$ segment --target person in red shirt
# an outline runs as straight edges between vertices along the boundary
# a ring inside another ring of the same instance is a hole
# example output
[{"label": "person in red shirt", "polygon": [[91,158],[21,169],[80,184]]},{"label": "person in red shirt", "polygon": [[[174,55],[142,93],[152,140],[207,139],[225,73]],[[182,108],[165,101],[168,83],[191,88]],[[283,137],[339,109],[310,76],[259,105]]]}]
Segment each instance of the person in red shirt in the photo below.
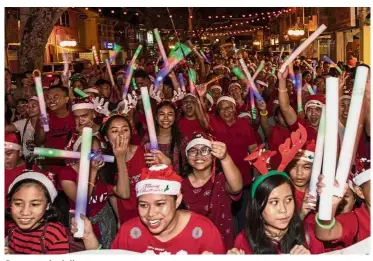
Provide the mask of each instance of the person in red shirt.
[{"label": "person in red shirt", "polygon": [[[139,216],[128,221],[122,225],[112,245],[112,249],[122,249],[141,253],[170,254],[201,254],[205,253],[222,254],[226,252],[222,238],[218,230],[210,220],[200,215],[189,211],[176,209],[180,206],[182,201],[181,186],[182,179],[178,174],[174,172],[171,166],[160,164],[142,170],[140,180],[136,185],[136,195],[138,199],[138,206]],[[87,249],[99,249],[99,244],[93,233],[89,220],[82,216],[85,223],[83,240]],[[77,231],[75,221],[73,218],[71,232]]]},{"label": "person in red shirt", "polygon": [[[371,181],[370,183],[371,176],[370,169],[367,170],[363,169],[362,172],[355,173],[353,180],[356,186],[356,193],[360,198],[364,199],[364,203],[359,208],[355,208],[352,212],[344,213],[334,217],[343,198],[344,197],[339,197],[333,196],[332,207],[332,220],[328,220],[324,221],[318,220],[318,214],[315,218],[316,222],[316,227],[315,232],[318,239],[325,241],[330,241],[333,243],[340,243],[345,247],[346,247],[370,237],[370,199]],[[324,175],[320,175],[317,185],[317,192],[318,194],[322,193],[323,187],[325,186],[323,182]],[[344,195],[348,188],[347,182],[344,186]]]},{"label": "person in red shirt", "polygon": [[[228,249],[232,248],[234,236],[234,222],[232,218],[231,207],[232,201],[237,201],[241,198],[242,180],[241,174],[228,153],[225,144],[221,142],[208,140],[201,134],[195,134],[186,147],[186,153],[189,163],[187,175],[182,184],[182,190],[183,196],[187,209],[207,217],[212,221],[219,230]],[[216,159],[220,161],[222,171],[216,169],[215,163]]]},{"label": "person in red shirt", "polygon": [[53,204],[54,200],[57,196],[57,192],[51,180],[43,174],[36,172],[26,172],[15,179],[9,187],[8,192],[8,200],[10,204],[9,213],[11,217],[12,221],[9,234],[7,238],[7,245],[5,248],[5,254],[64,254],[69,253],[69,241],[68,232],[62,224],[57,221],[59,217],[57,210]]},{"label": "person in red shirt", "polygon": [[249,107],[248,103],[245,103],[243,96],[243,91],[241,85],[238,83],[233,83],[229,85],[228,90],[231,97],[235,100],[236,104],[236,113],[237,115],[241,113],[242,112],[246,112],[250,111],[251,108]]},{"label": "person in red shirt", "polygon": [[291,181],[286,173],[277,171],[271,171],[266,174],[258,176],[252,185],[249,203],[247,207],[246,228],[235,238],[234,248],[227,253],[236,254],[307,254],[311,253],[316,254],[324,252],[323,244],[315,238],[312,230],[307,227],[303,227],[302,222],[295,210],[294,196],[294,188]]},{"label": "person in red shirt", "polygon": [[[61,149],[63,150],[67,144],[69,139],[72,135],[75,129],[75,121],[72,113],[68,110],[67,106],[68,100],[69,102],[68,90],[66,87],[60,86],[53,86],[48,89],[46,96],[46,101],[48,109],[49,115],[48,113],[49,132],[45,133],[39,119],[35,127],[34,141],[37,146],[43,146],[48,148]],[[59,162],[53,159],[48,159],[44,161],[44,165],[63,165],[65,161]]]}]

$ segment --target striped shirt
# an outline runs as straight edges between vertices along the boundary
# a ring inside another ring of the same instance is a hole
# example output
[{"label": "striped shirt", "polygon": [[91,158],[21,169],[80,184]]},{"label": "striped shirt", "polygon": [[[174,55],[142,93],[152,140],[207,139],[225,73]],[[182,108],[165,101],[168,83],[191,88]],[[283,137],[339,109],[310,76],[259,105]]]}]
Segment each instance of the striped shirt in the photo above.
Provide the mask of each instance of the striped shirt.
[{"label": "striped shirt", "polygon": [[64,254],[69,253],[69,239],[66,228],[62,224],[53,222],[48,222],[50,223],[43,224],[36,228],[32,230],[26,231],[22,231],[16,224],[12,223],[9,230],[10,232],[8,238],[8,246],[10,251],[15,254]]}]

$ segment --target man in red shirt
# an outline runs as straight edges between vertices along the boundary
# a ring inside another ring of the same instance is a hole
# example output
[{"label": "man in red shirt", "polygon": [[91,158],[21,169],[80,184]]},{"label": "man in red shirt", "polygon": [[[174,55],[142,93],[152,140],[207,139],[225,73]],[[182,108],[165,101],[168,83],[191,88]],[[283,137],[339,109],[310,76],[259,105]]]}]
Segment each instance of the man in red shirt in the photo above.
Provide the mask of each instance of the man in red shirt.
[{"label": "man in red shirt", "polygon": [[[50,128],[49,132],[45,133],[40,123],[39,119],[36,125],[35,130],[34,139],[37,146],[41,146],[43,145],[48,148],[60,149],[64,149],[75,128],[75,123],[73,115],[68,109],[67,106],[69,100],[68,91],[67,87],[59,86],[53,86],[48,89],[46,96],[46,101],[48,109],[49,127]],[[57,161],[53,161],[55,165]]]},{"label": "man in red shirt", "polygon": [[[226,251],[222,238],[218,230],[211,221],[204,217],[195,213],[183,210],[177,210],[182,201],[181,186],[182,178],[173,171],[172,167],[161,164],[153,166],[149,169],[145,168],[142,171],[140,180],[136,185],[136,192],[138,200],[138,206],[139,216],[128,221],[123,224],[112,245],[112,249],[122,249],[130,251],[142,253],[169,254],[202,254],[207,253],[220,254],[224,254]],[[99,249],[99,244],[92,231],[88,218],[82,217],[85,224],[85,228],[83,240],[87,250],[95,249]],[[74,218],[72,221],[72,232],[77,232]]]}]

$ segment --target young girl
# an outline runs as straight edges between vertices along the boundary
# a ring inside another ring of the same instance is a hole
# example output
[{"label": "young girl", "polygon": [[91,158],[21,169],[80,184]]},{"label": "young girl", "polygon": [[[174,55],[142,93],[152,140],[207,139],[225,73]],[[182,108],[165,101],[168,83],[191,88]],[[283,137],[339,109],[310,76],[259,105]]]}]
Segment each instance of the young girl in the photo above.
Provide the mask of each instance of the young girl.
[{"label": "young girl", "polygon": [[[242,180],[241,174],[228,153],[225,143],[214,141],[210,141],[200,134],[195,134],[192,139],[188,144],[186,148],[186,153],[189,164],[185,173],[187,176],[182,183],[182,187],[184,198],[184,202],[189,210],[209,218],[219,230],[228,249],[230,249],[233,245],[234,222],[232,218],[231,207],[232,200],[237,201],[241,198]],[[222,167],[222,171],[215,170],[215,162],[217,158],[220,162]]]},{"label": "young girl", "polygon": [[252,186],[251,195],[246,213],[246,229],[239,234],[235,240],[234,246],[235,248],[227,252],[237,254],[241,253],[250,254],[279,254],[283,253],[292,254],[314,254],[324,252],[322,243],[317,240],[312,230],[307,228],[304,230],[302,222],[295,210],[294,195],[294,187],[287,174],[283,172],[271,171],[265,175],[260,176],[256,178]]},{"label": "young girl", "polygon": [[57,222],[59,216],[57,210],[52,204],[57,195],[57,192],[51,180],[41,173],[35,172],[26,172],[15,179],[9,188],[8,199],[10,206],[9,211],[12,221],[9,230],[10,231],[7,240],[8,243],[4,253],[11,254],[65,254],[69,252],[69,247],[68,232],[61,223]]}]

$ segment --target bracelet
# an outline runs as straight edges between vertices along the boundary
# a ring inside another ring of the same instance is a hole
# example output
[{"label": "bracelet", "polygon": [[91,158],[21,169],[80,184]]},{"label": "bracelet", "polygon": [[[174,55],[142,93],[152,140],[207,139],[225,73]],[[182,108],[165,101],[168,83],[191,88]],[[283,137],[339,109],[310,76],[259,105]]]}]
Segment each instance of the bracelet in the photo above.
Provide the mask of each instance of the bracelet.
[{"label": "bracelet", "polygon": [[88,182],[88,184],[94,187],[95,187],[95,184],[90,182]]},{"label": "bracelet", "polygon": [[261,110],[260,112],[260,115],[263,116],[267,116],[268,115],[268,111],[266,109],[266,111],[263,115]]},{"label": "bracelet", "polygon": [[278,89],[279,92],[287,92],[287,89]]},{"label": "bracelet", "polygon": [[332,229],[335,225],[336,221],[334,216],[330,224],[328,225],[324,225],[319,222],[319,212],[318,212],[315,217],[315,222],[316,220],[317,225],[324,229]]},{"label": "bracelet", "polygon": [[102,248],[102,244],[99,244],[98,248],[95,250],[100,250]]}]

